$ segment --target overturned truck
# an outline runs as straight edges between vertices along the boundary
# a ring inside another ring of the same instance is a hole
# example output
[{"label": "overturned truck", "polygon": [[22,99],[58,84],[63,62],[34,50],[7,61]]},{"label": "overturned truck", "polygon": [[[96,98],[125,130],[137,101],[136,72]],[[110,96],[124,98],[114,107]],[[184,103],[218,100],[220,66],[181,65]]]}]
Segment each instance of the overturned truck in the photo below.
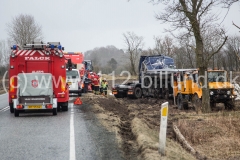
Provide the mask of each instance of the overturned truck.
[{"label": "overturned truck", "polygon": [[139,80],[140,81],[123,84],[118,85],[117,83],[112,89],[112,92],[117,98],[124,97],[139,98],[143,96],[162,97],[168,97],[173,95],[173,89],[171,85],[171,74],[174,72],[168,72],[171,71],[175,68],[173,59],[167,56],[161,55],[157,55],[155,56],[141,56],[140,58],[139,65],[138,70],[139,68]]}]

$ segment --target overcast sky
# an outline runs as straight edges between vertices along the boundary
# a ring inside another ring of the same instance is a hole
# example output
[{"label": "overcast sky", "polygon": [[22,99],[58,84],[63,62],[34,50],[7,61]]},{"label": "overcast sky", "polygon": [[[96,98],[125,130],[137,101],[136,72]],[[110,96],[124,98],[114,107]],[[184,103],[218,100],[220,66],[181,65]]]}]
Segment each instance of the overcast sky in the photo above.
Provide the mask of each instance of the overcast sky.
[{"label": "overcast sky", "polygon": [[[85,52],[93,49],[96,47],[100,47],[109,45],[113,45],[120,49],[124,49],[125,47],[122,34],[128,31],[133,32],[140,36],[144,36],[144,49],[154,46],[153,36],[165,36],[164,29],[165,28],[170,26],[165,25],[155,19],[154,15],[163,9],[162,5],[153,5],[147,0],[132,0],[129,2],[126,0],[0,0],[0,40],[6,40],[8,36],[6,32],[6,24],[11,22],[12,18],[20,14],[29,14],[33,16],[38,24],[42,25],[42,29],[44,38],[44,42],[60,41],[65,48],[65,51]],[[240,6],[239,3],[231,7],[231,9],[228,14],[223,23],[229,34],[240,34],[238,29],[232,25],[232,21],[233,21],[240,26]],[[225,16],[226,10],[222,9],[217,12]]]}]

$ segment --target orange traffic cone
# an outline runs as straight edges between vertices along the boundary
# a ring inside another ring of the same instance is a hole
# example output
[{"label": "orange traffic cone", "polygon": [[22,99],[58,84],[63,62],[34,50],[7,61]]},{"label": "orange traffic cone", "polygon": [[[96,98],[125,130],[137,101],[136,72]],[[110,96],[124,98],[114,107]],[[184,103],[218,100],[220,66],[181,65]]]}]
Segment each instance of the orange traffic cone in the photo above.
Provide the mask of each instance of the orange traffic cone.
[{"label": "orange traffic cone", "polygon": [[82,103],[81,99],[80,98],[79,96],[74,102],[75,105],[81,105]]}]

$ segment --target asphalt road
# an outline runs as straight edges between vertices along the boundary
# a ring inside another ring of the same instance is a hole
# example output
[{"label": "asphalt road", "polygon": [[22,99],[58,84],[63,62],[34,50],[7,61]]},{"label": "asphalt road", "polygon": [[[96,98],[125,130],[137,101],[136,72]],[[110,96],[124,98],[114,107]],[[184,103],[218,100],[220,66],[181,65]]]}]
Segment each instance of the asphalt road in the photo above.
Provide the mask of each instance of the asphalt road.
[{"label": "asphalt road", "polygon": [[122,152],[119,149],[115,140],[115,134],[107,131],[99,123],[95,116],[90,110],[90,106],[84,104],[80,106],[76,106],[69,102],[69,112],[58,112],[58,116],[52,116],[52,113],[20,113],[20,117],[14,117],[14,115],[10,113],[7,100],[7,95],[1,95],[0,98],[1,103],[0,106],[0,159],[3,160],[18,159],[31,160],[35,159],[48,160],[87,160],[112,159],[117,160],[124,159]]},{"label": "asphalt road", "polygon": [[0,97],[0,111],[3,109],[9,109],[8,104],[9,106],[8,101],[8,93],[4,94],[1,94]]}]

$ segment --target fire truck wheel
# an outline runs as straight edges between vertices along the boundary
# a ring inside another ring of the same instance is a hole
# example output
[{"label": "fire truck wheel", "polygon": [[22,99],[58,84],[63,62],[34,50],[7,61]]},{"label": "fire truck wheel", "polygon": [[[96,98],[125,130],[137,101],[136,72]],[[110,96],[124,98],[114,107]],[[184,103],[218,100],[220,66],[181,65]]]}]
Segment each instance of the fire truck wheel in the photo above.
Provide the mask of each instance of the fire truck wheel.
[{"label": "fire truck wheel", "polygon": [[53,115],[57,115],[57,108],[53,108]]},{"label": "fire truck wheel", "polygon": [[142,91],[140,87],[136,87],[134,90],[134,95],[136,99],[137,97],[137,99],[142,97]]},{"label": "fire truck wheel", "polygon": [[62,111],[68,111],[68,106],[62,106]]},{"label": "fire truck wheel", "polygon": [[60,105],[61,104],[57,103],[57,110],[59,113],[60,109]]},{"label": "fire truck wheel", "polygon": [[10,113],[14,113],[13,103],[9,103],[10,109]]},{"label": "fire truck wheel", "polygon": [[68,102],[63,102],[65,103],[62,103],[61,107],[62,105],[62,111],[68,111]]},{"label": "fire truck wheel", "polygon": [[14,110],[14,116],[17,117],[19,116],[19,111],[15,109]]}]

